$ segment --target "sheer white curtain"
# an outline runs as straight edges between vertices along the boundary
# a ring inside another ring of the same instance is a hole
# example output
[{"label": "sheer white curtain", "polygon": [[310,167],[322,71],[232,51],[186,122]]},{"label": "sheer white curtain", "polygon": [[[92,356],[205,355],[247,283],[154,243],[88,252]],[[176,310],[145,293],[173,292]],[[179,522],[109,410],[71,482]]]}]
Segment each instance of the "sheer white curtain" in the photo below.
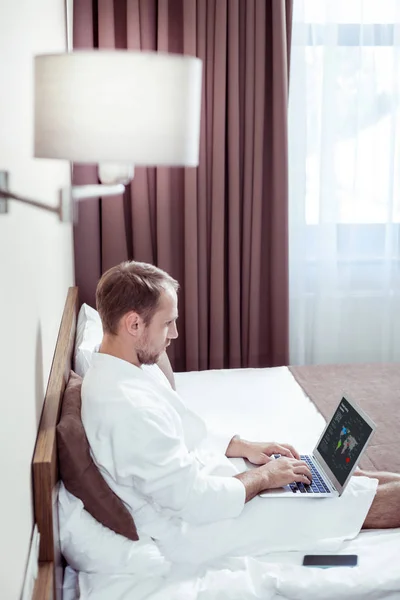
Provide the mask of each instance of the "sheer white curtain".
[{"label": "sheer white curtain", "polygon": [[290,358],[292,364],[303,364],[400,360],[400,15],[400,0],[294,0],[289,99],[290,279]]}]

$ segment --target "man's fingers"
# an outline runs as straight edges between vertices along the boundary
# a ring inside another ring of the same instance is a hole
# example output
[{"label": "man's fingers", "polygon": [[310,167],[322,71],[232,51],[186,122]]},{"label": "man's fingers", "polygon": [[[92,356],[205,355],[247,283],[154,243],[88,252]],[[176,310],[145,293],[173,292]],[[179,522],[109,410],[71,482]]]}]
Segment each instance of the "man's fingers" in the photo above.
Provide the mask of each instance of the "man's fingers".
[{"label": "man's fingers", "polygon": [[281,454],[288,457],[297,459],[297,460],[301,459],[299,454],[292,445],[288,444],[277,444],[276,450]]},{"label": "man's fingers", "polygon": [[311,472],[308,467],[304,464],[304,467],[303,465],[297,466],[294,469],[295,476],[296,475],[302,475],[307,477],[310,481],[311,482],[312,481],[312,477]]},{"label": "man's fingers", "polygon": [[300,459],[300,455],[299,454],[295,449],[294,447],[289,444],[284,444],[283,446],[289,450],[290,450],[291,453],[293,457],[299,460]]},{"label": "man's fingers", "polygon": [[261,460],[260,464],[265,464],[269,462],[274,459],[263,453],[261,455]]},{"label": "man's fingers", "polygon": [[294,468],[297,467],[308,467],[306,462],[302,460],[294,459],[293,462]]},{"label": "man's fingers", "polygon": [[276,447],[276,453],[278,453],[289,458],[295,458],[290,448],[287,446],[279,445],[279,443]]}]

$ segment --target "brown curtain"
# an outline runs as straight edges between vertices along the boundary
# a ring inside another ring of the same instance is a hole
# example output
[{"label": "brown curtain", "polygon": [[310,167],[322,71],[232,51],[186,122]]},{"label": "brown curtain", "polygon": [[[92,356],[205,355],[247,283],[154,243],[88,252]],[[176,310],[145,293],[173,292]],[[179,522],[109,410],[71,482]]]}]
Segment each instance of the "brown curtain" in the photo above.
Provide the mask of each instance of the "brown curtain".
[{"label": "brown curtain", "polygon": [[[167,51],[199,56],[203,62],[203,90],[201,124],[200,163],[198,169],[137,168],[133,182],[123,197],[83,201],[79,206],[79,220],[75,230],[76,279],[83,301],[93,304],[96,283],[102,272],[121,261],[131,259],[154,263],[178,279],[181,285],[180,299],[179,338],[171,347],[170,357],[175,370],[270,366],[288,364],[288,230],[287,139],[288,49],[290,44],[291,0],[78,0],[74,7],[74,48],[120,48]],[[74,183],[97,182],[95,166],[75,166]]]}]

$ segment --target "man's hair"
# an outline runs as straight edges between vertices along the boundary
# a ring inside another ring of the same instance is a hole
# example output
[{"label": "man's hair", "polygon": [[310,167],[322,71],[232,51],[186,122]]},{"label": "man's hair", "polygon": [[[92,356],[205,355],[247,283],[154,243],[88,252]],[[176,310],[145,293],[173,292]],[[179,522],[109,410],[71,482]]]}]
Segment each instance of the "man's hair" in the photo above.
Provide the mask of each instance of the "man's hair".
[{"label": "man's hair", "polygon": [[103,274],[97,285],[96,294],[96,306],[101,318],[104,332],[116,335],[119,321],[127,312],[134,311],[141,316],[147,326],[157,310],[162,292],[170,287],[177,291],[179,287],[179,283],[164,271],[150,264],[133,261],[127,261],[111,268]]}]

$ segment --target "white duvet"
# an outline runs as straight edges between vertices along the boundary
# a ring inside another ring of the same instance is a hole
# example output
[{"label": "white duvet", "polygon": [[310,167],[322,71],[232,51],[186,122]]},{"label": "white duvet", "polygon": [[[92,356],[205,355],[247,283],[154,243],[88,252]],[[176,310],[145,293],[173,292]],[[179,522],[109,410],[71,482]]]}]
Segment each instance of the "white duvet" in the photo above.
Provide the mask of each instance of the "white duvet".
[{"label": "white duvet", "polygon": [[[268,556],[264,559],[244,558],[229,558],[208,568],[192,569],[170,566],[166,574],[164,563],[137,574],[103,575],[79,573],[80,598],[96,600],[122,599],[127,600],[159,600],[169,598],[177,600],[241,600],[254,599],[275,600],[285,598],[293,600],[354,600],[400,599],[400,572],[398,560],[400,539],[398,532],[383,533],[369,532],[361,536],[347,545],[345,552],[359,554],[359,568],[308,569],[300,566],[302,557],[298,555]],[[153,564],[154,556],[149,547],[149,561]]]},{"label": "white duvet", "polygon": [[[104,564],[97,558],[102,574],[80,571],[77,581],[69,579],[71,598],[78,597],[84,600],[181,600],[240,600],[261,598],[267,600],[289,599],[294,600],[400,599],[400,530],[383,532],[363,532],[355,539],[341,546],[341,553],[358,555],[358,566],[354,568],[333,568],[325,570],[301,567],[302,555],[295,553],[282,553],[255,558],[229,558],[201,568],[169,564],[161,555],[152,540],[143,540],[136,546],[130,542],[128,559],[125,550],[119,557],[116,551],[111,559],[105,547]],[[311,451],[324,426],[324,420],[302,391],[286,368],[273,369],[216,371],[176,374],[178,390],[188,405],[202,415],[212,426],[229,432],[237,431],[245,438],[290,441],[302,452]],[[78,582],[80,596],[71,592]],[[79,509],[74,507],[74,518],[78,518]],[[107,548],[113,543],[111,534]],[[62,502],[60,519],[63,520]],[[89,562],[87,571],[93,570]],[[86,542],[96,544],[95,539]]]}]

